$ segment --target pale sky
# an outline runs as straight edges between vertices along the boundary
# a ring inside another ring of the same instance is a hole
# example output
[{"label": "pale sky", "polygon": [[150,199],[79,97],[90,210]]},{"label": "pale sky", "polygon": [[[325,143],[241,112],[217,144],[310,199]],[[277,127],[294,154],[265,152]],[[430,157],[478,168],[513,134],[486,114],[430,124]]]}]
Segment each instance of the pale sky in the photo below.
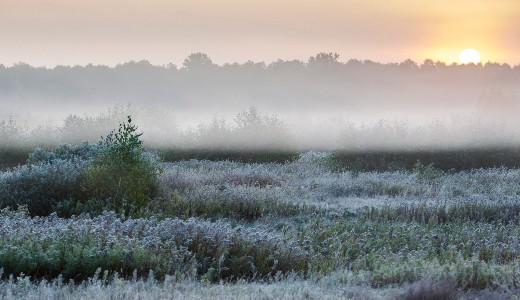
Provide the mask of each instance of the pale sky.
[{"label": "pale sky", "polygon": [[483,62],[490,61],[506,62],[515,65],[520,63],[520,0],[439,0],[435,1],[403,0],[321,0],[198,0],[0,0],[0,64],[9,65],[20,61],[39,66],[102,64],[113,65],[131,60],[148,59],[151,63],[160,65],[172,62],[180,66],[185,57],[194,52],[205,52],[217,63],[252,60],[270,62],[279,58],[305,60],[319,52],[338,52],[341,60],[346,61],[352,58],[388,62],[399,62],[409,58],[421,63],[426,58],[449,62],[458,61],[458,54],[467,47],[479,50]]}]

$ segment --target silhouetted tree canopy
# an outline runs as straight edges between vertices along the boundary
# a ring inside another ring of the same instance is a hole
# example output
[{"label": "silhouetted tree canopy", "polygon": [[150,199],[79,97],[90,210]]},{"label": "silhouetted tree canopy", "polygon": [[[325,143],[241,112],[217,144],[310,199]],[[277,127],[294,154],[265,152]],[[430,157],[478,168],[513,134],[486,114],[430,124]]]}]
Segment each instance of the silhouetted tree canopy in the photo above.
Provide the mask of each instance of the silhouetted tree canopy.
[{"label": "silhouetted tree canopy", "polygon": [[330,52],[331,53],[325,53],[321,52],[323,53],[318,53],[315,57],[311,56],[308,61],[308,67],[311,68],[316,68],[325,67],[329,66],[340,65],[339,58],[339,54]]},{"label": "silhouetted tree canopy", "polygon": [[443,106],[449,108],[468,109],[475,106],[483,94],[491,90],[499,90],[505,95],[520,95],[520,66],[494,62],[482,64],[449,64],[429,59],[420,64],[408,59],[398,63],[381,63],[370,60],[349,59],[343,62],[338,54],[333,52],[322,52],[310,57],[308,61],[279,59],[268,64],[254,61],[228,63],[221,65],[215,64],[207,54],[199,52],[188,55],[179,69],[172,63],[161,67],[145,60],[128,62],[112,67],[91,64],[84,66],[58,66],[54,68],[35,67],[22,62],[9,66],[0,66],[0,101],[4,110],[28,109],[56,111],[85,111],[98,107],[105,108],[119,103],[150,104],[164,106],[177,111],[201,111],[218,112],[242,109],[253,104],[262,110],[299,112],[308,111],[355,112],[374,108],[395,110],[434,109]]},{"label": "silhouetted tree canopy", "polygon": [[195,53],[192,53],[184,60],[183,64],[183,68],[187,70],[188,72],[199,71],[206,71],[211,69],[215,66],[212,61],[207,54],[199,52]]}]

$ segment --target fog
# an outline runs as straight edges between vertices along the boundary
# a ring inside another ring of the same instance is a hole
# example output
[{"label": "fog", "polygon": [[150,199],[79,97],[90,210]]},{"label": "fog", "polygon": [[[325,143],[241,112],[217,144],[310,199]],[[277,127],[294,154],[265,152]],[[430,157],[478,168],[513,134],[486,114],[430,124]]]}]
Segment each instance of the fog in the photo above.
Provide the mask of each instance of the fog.
[{"label": "fog", "polygon": [[140,128],[147,145],[201,148],[259,148],[338,149],[364,150],[371,149],[457,148],[462,147],[515,146],[520,144],[519,123],[520,67],[497,63],[458,65],[427,60],[421,63],[408,60],[398,63],[383,63],[351,59],[344,61],[336,53],[320,53],[304,61],[293,60],[216,64],[205,53],[193,53],[180,65],[156,66],[146,61],[130,62],[112,67],[97,65],[38,68],[22,63],[11,66],[0,65],[0,134],[3,146],[13,143],[52,144],[85,140],[95,141],[131,114]]}]

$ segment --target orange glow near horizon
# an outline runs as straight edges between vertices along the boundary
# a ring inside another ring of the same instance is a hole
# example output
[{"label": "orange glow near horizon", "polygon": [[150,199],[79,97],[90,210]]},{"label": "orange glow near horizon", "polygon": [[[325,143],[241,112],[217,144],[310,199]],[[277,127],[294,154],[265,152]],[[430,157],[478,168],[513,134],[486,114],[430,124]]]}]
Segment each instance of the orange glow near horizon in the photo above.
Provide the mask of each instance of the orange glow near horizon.
[{"label": "orange glow near horizon", "polygon": [[0,49],[0,64],[8,65],[22,61],[35,65],[78,64],[101,64],[114,65],[125,61],[146,59],[155,64],[165,64],[172,62],[179,65],[192,52],[205,52],[217,63],[252,60],[269,62],[279,59],[296,59],[305,60],[319,52],[336,52],[341,55],[340,60],[365,59],[382,62],[400,62],[409,58],[419,63],[426,59],[457,63],[461,50],[471,47],[479,50],[482,62],[504,62],[514,65],[520,64],[520,23],[517,18],[520,13],[520,0],[463,0],[459,1],[443,0],[432,2],[397,0],[390,2],[382,0],[365,1],[349,0],[288,0],[283,2],[271,0],[223,0],[218,2],[211,0],[150,0],[145,2],[136,0],[89,1],[51,0],[3,0],[0,4],[0,39],[3,45]]}]

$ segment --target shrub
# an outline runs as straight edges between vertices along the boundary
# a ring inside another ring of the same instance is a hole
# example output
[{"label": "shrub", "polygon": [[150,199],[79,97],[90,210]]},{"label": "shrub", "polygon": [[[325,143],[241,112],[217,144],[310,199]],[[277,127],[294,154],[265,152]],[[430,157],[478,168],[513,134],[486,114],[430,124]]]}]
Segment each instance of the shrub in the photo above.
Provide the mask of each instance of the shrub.
[{"label": "shrub", "polygon": [[32,165],[40,163],[47,163],[54,164],[61,160],[73,161],[88,160],[100,154],[101,150],[101,143],[97,143],[95,144],[87,142],[83,142],[78,145],[63,144],[59,145],[54,149],[50,151],[40,148],[35,149],[32,153],[29,154],[27,161],[27,165]]},{"label": "shrub", "polygon": [[143,133],[137,133],[137,127],[130,122],[132,117],[128,116],[128,121],[119,125],[118,131],[113,131],[105,138],[101,142],[102,149],[99,155],[95,156],[86,173],[86,179],[83,188],[93,199],[103,200],[108,207],[126,214],[136,212],[148,204],[149,199],[158,194],[158,176],[161,170],[156,156],[150,153],[144,153],[140,137]]},{"label": "shrub", "polygon": [[[57,205],[62,201],[74,202],[86,200],[86,196],[79,188],[84,178],[84,173],[88,164],[84,155],[87,148],[91,151],[95,151],[96,145],[87,144],[83,144],[79,146],[62,145],[58,147],[56,151],[46,151],[39,148],[29,155],[29,159],[27,164],[0,174],[0,207],[10,207],[15,208],[20,205],[27,205],[29,212],[33,215],[47,215],[55,211]],[[62,215],[69,215],[74,212],[66,211],[62,211]]]},{"label": "shrub", "polygon": [[85,168],[86,162],[82,161],[60,160],[62,159],[51,162],[39,162],[33,165],[27,165],[21,166],[0,175],[0,206],[15,208],[20,205],[26,205],[32,215],[48,215],[54,211],[54,207],[58,202],[70,199],[80,200],[83,195],[78,188],[82,180],[82,173]]},{"label": "shrub", "polygon": [[62,144],[52,150],[46,150],[39,148],[30,153],[26,164],[0,174],[0,207],[8,207],[15,208],[20,205],[26,205],[31,215],[43,216],[56,212],[61,216],[68,216],[85,212],[97,214],[104,209],[112,209],[127,213],[135,212],[147,204],[149,198],[157,194],[159,167],[158,158],[151,153],[143,152],[142,147],[141,134],[136,133],[137,127],[133,125],[129,116],[128,123],[121,124],[117,132],[111,132],[106,138],[95,144],[84,142],[79,145]]}]

